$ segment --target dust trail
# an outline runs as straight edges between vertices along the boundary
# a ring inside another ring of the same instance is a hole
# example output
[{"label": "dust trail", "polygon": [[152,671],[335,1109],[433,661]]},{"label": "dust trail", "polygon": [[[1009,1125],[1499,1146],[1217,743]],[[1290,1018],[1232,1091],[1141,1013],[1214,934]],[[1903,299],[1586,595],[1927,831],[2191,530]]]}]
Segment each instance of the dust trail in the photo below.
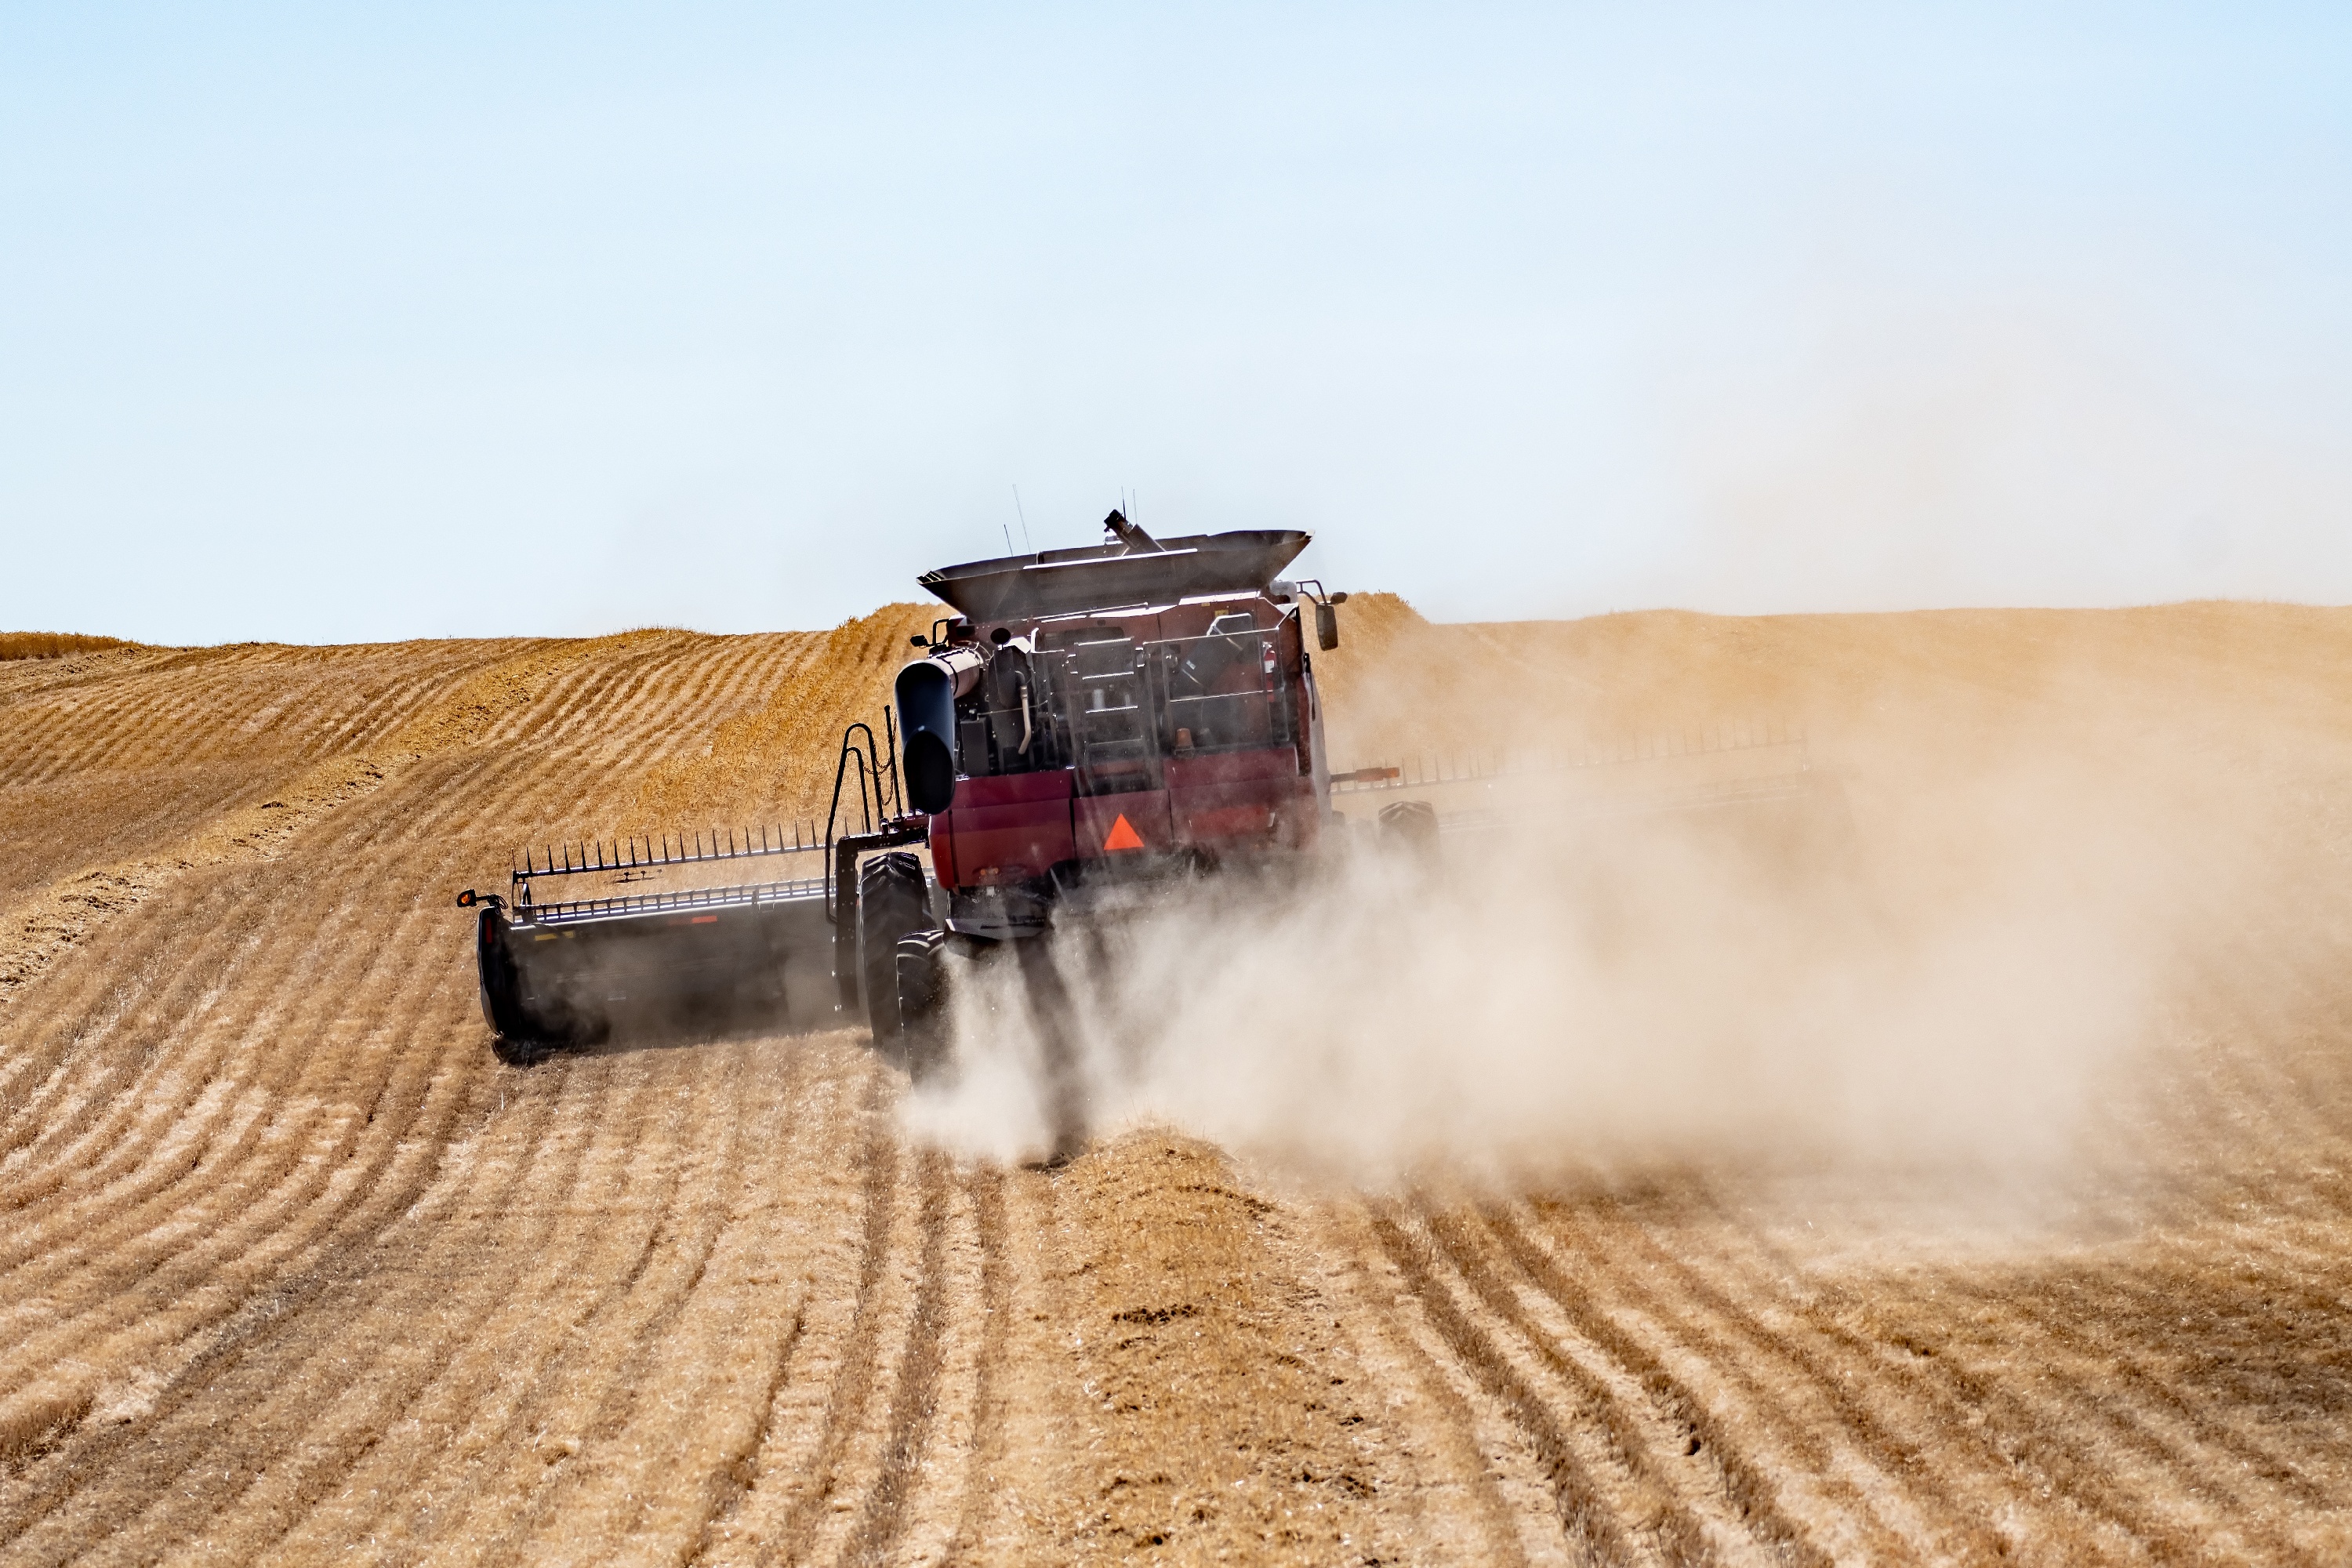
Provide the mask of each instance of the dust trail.
[{"label": "dust trail", "polygon": [[[2052,1220],[2118,1169],[2089,1170],[2089,1134],[2147,1059],[2179,960],[2214,941],[2216,912],[2265,871],[2252,799],[2218,807],[2211,780],[2138,775],[2129,795],[2096,785],[2078,746],[1948,759],[1944,777],[1906,795],[1815,776],[1811,787],[1831,805],[1857,792],[1870,808],[1860,835],[1800,834],[1740,808],[1702,816],[1628,805],[1565,825],[1535,792],[1504,810],[1502,829],[1448,836],[1440,862],[1429,866],[1361,831],[1304,876],[1206,876],[1137,896],[1020,962],[973,962],[958,970],[956,1077],[907,1106],[914,1128],[968,1153],[1034,1153],[1077,1103],[1094,1131],[1159,1118],[1304,1176],[1387,1187],[1438,1171],[1513,1184],[1697,1168],[1800,1191],[1818,1183],[1904,1192],[1941,1227]],[[1076,1059],[1022,1023],[1047,956]]]}]

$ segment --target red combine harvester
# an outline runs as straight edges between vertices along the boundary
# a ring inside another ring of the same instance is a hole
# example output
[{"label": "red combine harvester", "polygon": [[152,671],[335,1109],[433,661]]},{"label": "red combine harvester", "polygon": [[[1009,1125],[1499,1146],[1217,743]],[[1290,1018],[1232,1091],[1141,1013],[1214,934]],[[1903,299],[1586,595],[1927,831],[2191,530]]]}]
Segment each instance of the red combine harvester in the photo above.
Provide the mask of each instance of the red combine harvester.
[{"label": "red combine harvester", "polygon": [[[1329,819],[1330,773],[1301,605],[1311,605],[1318,648],[1337,647],[1336,595],[1278,578],[1310,540],[1297,531],[1239,531],[1158,541],[1113,510],[1104,545],[976,562],[926,574],[920,583],[951,608],[898,677],[885,746],[862,724],[845,735],[826,830],[579,845],[518,861],[509,898],[460,894],[460,905],[479,908],[477,944],[484,1012],[500,1037],[520,1047],[596,1037],[625,1016],[706,1020],[750,1015],[807,1028],[864,1019],[919,1075],[931,1068],[944,955],[1020,942],[1097,912],[1115,889],[1240,865],[1262,867],[1313,854]],[[716,886],[688,885],[748,857],[824,858],[821,875]],[[535,880],[602,878],[601,896],[535,902]],[[1391,812],[1389,827],[1409,838],[1435,832],[1426,805]],[[855,784],[858,831],[840,832],[845,783]]]},{"label": "red combine harvester", "polygon": [[[1066,997],[1039,938],[1055,930],[1097,930],[1171,881],[1256,870],[1295,883],[1319,850],[1344,843],[1330,805],[1336,792],[1377,804],[1381,844],[1426,866],[1444,830],[1493,840],[1521,829],[1538,805],[1565,862],[1607,869],[1632,818],[1666,826],[1690,845],[1785,876],[1790,868],[1842,863],[1852,824],[1835,779],[1811,770],[1801,738],[1767,731],[1541,768],[1329,771],[1307,632],[1310,607],[1316,650],[1336,647],[1338,595],[1279,576],[1310,542],[1301,531],[1237,531],[1158,541],[1113,510],[1105,544],[947,566],[919,580],[950,607],[898,675],[881,738],[862,722],[845,734],[825,826],[581,843],[522,856],[506,896],[460,894],[476,922],[482,1006],[505,1051],[595,1038],[619,1025],[702,1028],[736,1022],[809,1030],[866,1022],[877,1044],[922,1077],[939,1063],[948,958],[1017,957],[1051,1071]],[[742,862],[779,868],[764,880],[740,880]],[[584,890],[551,902],[551,885]]]}]

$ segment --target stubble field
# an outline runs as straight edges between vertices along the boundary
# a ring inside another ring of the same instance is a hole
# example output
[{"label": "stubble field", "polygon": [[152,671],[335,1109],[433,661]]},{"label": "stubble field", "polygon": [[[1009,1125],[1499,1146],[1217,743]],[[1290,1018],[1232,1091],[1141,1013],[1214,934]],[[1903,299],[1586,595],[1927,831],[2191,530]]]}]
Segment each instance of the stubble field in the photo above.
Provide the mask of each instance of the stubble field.
[{"label": "stubble field", "polygon": [[[1512,1096],[1515,1058],[1415,1017],[1412,1060],[1472,1079],[1427,1141],[1337,1142],[1320,1124],[1109,1100],[1089,1149],[1057,1169],[976,1154],[970,1104],[915,1113],[861,1031],[613,1044],[502,1065],[479,1020],[460,887],[494,887],[525,840],[821,814],[842,724],[872,714],[923,610],[904,605],[825,633],[79,651],[0,666],[0,1562],[1290,1563],[2336,1562],[2352,1548],[2352,613],[2256,605],[1734,620],[1659,614],[1549,626],[1433,627],[1372,596],[1323,669],[1341,765],[1493,739],[1464,690],[1509,681],[1556,748],[1592,752],[1777,724],[1843,783],[1868,897],[1933,995],[1887,1068],[1867,1027],[1830,1055],[1742,1062],[1766,1109],[1726,1123],[1540,1068],[1542,1091],[1620,1130],[1605,1158]],[[1640,994],[1576,1059],[1643,1058]],[[2048,961],[1970,958],[2021,928]],[[1776,1096],[1849,1105],[1820,1121],[1780,1116]]]}]

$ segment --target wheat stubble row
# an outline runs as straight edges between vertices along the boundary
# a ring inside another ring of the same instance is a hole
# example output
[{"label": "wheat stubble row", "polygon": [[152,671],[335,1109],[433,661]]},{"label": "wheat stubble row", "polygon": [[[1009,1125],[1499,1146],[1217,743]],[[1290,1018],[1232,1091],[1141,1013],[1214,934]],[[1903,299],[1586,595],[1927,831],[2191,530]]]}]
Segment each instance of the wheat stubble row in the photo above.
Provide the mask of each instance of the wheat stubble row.
[{"label": "wheat stubble row", "polygon": [[[746,1515],[778,1512],[784,1542],[833,1540],[866,1555],[920,1536],[942,1542],[964,1517],[960,1503],[933,1501],[940,1446],[971,1447],[984,1331],[976,1323],[978,1202],[931,1156],[908,1183],[895,1175],[907,1152],[877,1134],[868,1157],[906,1201],[868,1202],[867,1287],[845,1306],[825,1258],[824,1220],[844,1215],[832,1156],[842,1124],[877,1121],[871,1060],[856,1047],[753,1040],[692,1053],[640,1052],[559,1062],[470,1104],[475,1123],[385,1124],[389,1143],[438,1146],[436,1177],[380,1230],[342,1219],[331,1247],[277,1290],[264,1323],[218,1338],[147,1406],[16,1468],[9,1549],[25,1558],[240,1556],[302,1551],[362,1531],[388,1554],[447,1556],[452,1541],[491,1561],[569,1550],[581,1529],[723,1557],[744,1542],[772,1552]],[[292,978],[215,979],[212,989],[266,997],[219,1052],[183,1077],[238,1076],[285,1104],[353,1098],[299,1093],[309,1061],[372,1045],[396,1058],[412,1035],[439,1031],[478,1052],[462,962],[429,938],[377,925],[360,962],[302,949]],[[78,1199],[115,1233],[89,1237],[123,1274],[137,1274],[141,1202],[186,1214],[190,1185],[216,1164],[280,1204],[251,1230],[283,1234],[285,1216],[318,1206],[256,1163],[261,1146],[198,1094],[175,1100],[115,1068],[92,1083],[52,1073],[40,1109],[99,1101],[145,1106],[173,1171],[140,1192],[142,1118],[132,1114],[95,1139],[68,1114],[44,1121],[20,1164],[97,1177],[85,1187],[43,1179],[23,1206]],[[593,807],[577,775],[615,740],[613,725],[582,726],[599,694],[570,680],[551,693],[555,726],[602,731],[541,758],[519,748],[382,795],[315,849],[361,881],[395,868],[453,883],[457,860],[422,847],[465,833],[435,801],[467,800],[474,819]],[[659,1495],[677,1456],[641,1439],[667,1426],[686,1448],[727,1440],[701,1377],[756,1389],[705,1514]],[[687,672],[674,699],[650,705],[643,680],[624,683],[625,710],[646,715],[634,755],[658,761],[674,715],[770,683],[736,644],[731,659]],[[824,1405],[829,1444],[812,1465],[776,1408],[788,1401]],[[363,899],[249,935],[256,951],[323,924],[367,927]],[[320,989],[344,998],[332,1015],[374,1014],[366,1040],[335,1039],[331,1021],[289,1011]],[[315,1124],[277,1137],[348,1170],[350,1150],[319,1150]],[[221,928],[278,907],[267,892],[206,923]],[[25,1266],[74,1268],[58,1248],[34,1246]],[[428,895],[407,900],[400,925],[441,913]],[[440,949],[424,974],[383,955]],[[227,1140],[179,1173],[176,1148]],[[202,1213],[162,1239],[206,1231]],[[951,1463],[944,1495],[964,1495]]]},{"label": "wheat stubble row", "polygon": [[[1119,1130],[1058,1172],[961,1164],[899,1134],[901,1081],[851,1031],[594,1050],[505,1068],[483,1039],[455,887],[493,884],[510,844],[668,822],[805,816],[830,773],[809,742],[872,708],[904,633],[887,614],[825,634],[743,639],[645,632],[595,643],[84,655],[75,669],[0,678],[0,717],[28,811],[77,813],[57,842],[103,846],[86,820],[144,799],[177,756],[227,770],[121,852],[187,863],[55,959],[0,1014],[0,1552],[13,1562],[1320,1562],[2327,1561],[2347,1539],[2347,1142],[2338,909],[2319,888],[2245,896],[2224,912],[2240,937],[2182,962],[2178,1076],[2117,1124],[2163,1148],[2166,1176],[2130,1228],[2043,1257],[1871,1259],[1706,1176],[1520,1194],[1428,1184],[1363,1196],[1296,1194],[1217,1149],[1153,1127]],[[382,770],[281,837],[219,847],[195,817],[248,807],[348,751]],[[1995,702],[2034,685],[1997,659],[1979,683]]]}]

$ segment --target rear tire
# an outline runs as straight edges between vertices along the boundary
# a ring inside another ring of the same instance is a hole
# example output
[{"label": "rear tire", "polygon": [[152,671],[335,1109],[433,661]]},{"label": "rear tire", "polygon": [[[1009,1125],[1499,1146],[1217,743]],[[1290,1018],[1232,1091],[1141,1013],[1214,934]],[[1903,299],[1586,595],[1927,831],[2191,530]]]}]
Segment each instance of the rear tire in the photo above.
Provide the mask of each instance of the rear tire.
[{"label": "rear tire", "polygon": [[891,1049],[898,1045],[901,1026],[897,974],[897,950],[900,938],[930,926],[928,891],[920,861],[912,854],[901,851],[883,854],[863,863],[858,871],[857,960],[861,991],[874,1042],[879,1048]]},{"label": "rear tire", "polygon": [[895,977],[902,1055],[911,1079],[919,1084],[935,1076],[946,1061],[946,931],[929,927],[902,936],[895,948]]},{"label": "rear tire", "polygon": [[1436,859],[1439,847],[1439,826],[1433,805],[1426,801],[1410,800],[1394,803],[1381,809],[1379,819],[1381,838],[1383,848],[1427,862]]}]

